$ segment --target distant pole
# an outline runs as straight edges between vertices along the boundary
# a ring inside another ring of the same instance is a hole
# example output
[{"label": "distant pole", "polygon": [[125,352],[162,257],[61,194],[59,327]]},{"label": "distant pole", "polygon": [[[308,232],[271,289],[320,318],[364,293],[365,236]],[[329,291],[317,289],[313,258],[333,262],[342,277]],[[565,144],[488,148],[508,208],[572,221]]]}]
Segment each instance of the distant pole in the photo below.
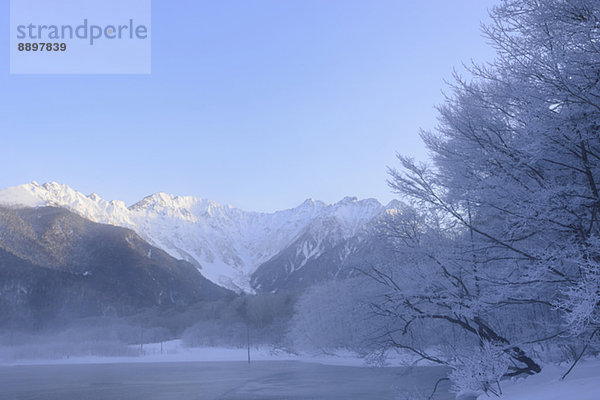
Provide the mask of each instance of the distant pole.
[{"label": "distant pole", "polygon": [[248,363],[250,363],[250,337],[249,324],[247,324],[247,355]]},{"label": "distant pole", "polygon": [[163,343],[161,340],[160,345],[160,350],[162,356],[163,353]]}]

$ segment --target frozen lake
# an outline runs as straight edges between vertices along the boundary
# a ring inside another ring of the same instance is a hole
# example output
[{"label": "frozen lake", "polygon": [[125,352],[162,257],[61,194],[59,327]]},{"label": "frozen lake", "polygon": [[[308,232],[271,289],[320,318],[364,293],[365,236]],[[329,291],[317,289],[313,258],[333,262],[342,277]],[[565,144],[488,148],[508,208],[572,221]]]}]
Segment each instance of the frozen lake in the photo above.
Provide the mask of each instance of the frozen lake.
[{"label": "frozen lake", "polygon": [[[272,400],[360,399],[395,400],[414,397],[403,397],[402,393],[421,393],[429,395],[437,379],[445,373],[444,369],[439,367],[427,367],[407,368],[402,367],[378,368],[335,366],[293,361],[259,361],[249,364],[242,362],[184,362],[54,365],[0,366],[0,400],[128,400],[133,399],[156,400],[210,400],[214,399],[247,400]],[[443,383],[435,399],[454,399],[447,391],[448,385]]]}]

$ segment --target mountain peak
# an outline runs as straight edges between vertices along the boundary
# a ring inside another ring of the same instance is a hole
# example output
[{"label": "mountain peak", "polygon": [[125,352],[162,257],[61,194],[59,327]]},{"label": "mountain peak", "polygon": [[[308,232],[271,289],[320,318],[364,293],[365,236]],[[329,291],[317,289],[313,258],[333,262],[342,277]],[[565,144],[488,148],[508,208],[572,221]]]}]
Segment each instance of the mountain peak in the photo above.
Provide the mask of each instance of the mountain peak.
[{"label": "mountain peak", "polygon": [[56,189],[58,188],[63,189],[69,187],[65,184],[59,184],[59,183],[55,181],[50,181],[52,182],[47,182],[42,185],[41,186],[47,189]]},{"label": "mountain peak", "polygon": [[313,198],[308,198],[298,207],[301,208],[308,208],[321,207],[325,206],[325,203],[321,201],[317,200],[316,200]]},{"label": "mountain peak", "polygon": [[347,196],[343,198],[339,203],[345,204],[350,203],[357,202],[358,200],[358,198],[354,196]]},{"label": "mountain peak", "polygon": [[376,199],[372,198],[368,198],[359,200],[356,196],[346,196],[341,200],[333,205],[334,207],[339,208],[344,208],[348,206],[352,208],[360,208],[379,209],[383,207],[380,202]]},{"label": "mountain peak", "polygon": [[131,210],[142,210],[164,208],[176,209],[179,208],[188,208],[200,199],[189,196],[179,196],[173,195],[163,192],[158,192],[145,197],[140,201],[128,208]]},{"label": "mountain peak", "polygon": [[61,184],[55,181],[47,182],[41,185],[34,181],[29,186],[36,189],[41,189],[45,190],[49,192],[67,194],[78,193],[69,186],[65,184]]},{"label": "mountain peak", "polygon": [[96,201],[96,202],[101,200],[101,198],[98,194],[94,193],[91,193],[91,194],[87,196],[90,200],[95,201]]}]

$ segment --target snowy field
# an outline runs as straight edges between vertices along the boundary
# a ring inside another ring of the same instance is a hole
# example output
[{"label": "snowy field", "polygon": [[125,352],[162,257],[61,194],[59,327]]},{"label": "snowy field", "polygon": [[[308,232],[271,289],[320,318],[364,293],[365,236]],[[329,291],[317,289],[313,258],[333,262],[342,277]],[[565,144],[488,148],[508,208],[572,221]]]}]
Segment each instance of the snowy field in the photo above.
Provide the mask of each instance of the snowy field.
[{"label": "snowy field", "polygon": [[[503,394],[499,399],[504,400],[600,400],[600,360],[581,361],[564,380],[560,379],[567,370],[570,365],[556,366],[550,365],[544,366],[542,373],[523,379],[512,382],[502,382],[502,388]],[[483,395],[478,400],[489,399],[490,397]]]}]

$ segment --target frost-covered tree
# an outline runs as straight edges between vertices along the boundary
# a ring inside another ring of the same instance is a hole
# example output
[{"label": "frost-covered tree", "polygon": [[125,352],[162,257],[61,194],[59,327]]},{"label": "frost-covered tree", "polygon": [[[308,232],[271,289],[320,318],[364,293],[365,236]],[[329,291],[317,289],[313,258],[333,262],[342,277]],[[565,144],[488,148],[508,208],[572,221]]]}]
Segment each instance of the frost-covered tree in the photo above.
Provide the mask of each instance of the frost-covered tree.
[{"label": "frost-covered tree", "polygon": [[421,134],[432,156],[431,164],[421,164],[399,155],[402,169],[391,171],[390,185],[416,209],[415,213],[391,222],[391,229],[406,253],[406,262],[394,269],[375,270],[372,275],[389,289],[387,297],[377,304],[379,313],[392,316],[403,324],[388,331],[387,345],[408,348],[429,359],[460,367],[457,350],[433,354],[407,340],[417,322],[425,320],[458,329],[465,345],[471,339],[481,348],[501,348],[501,352],[481,352],[488,357],[496,354],[509,360],[504,376],[539,372],[540,367],[526,351],[531,343],[565,337],[591,338],[600,326],[600,141],[600,2],[596,0],[505,0],[491,11],[492,23],[483,30],[498,52],[494,63],[469,68],[474,78],[468,81],[457,76],[446,102],[439,109],[439,127],[434,131]]},{"label": "frost-covered tree", "polygon": [[[402,262],[390,267],[381,266],[371,270],[370,276],[387,289],[372,305],[374,312],[388,322],[381,325],[377,339],[382,350],[396,349],[407,350],[426,360],[451,366],[457,371],[466,366],[464,354],[477,347],[495,348],[503,351],[481,353],[481,357],[494,355],[498,358],[486,360],[491,366],[510,359],[510,364],[506,364],[505,376],[537,373],[541,368],[527,353],[523,343],[529,339],[528,333],[541,331],[554,332],[547,319],[544,326],[539,326],[533,319],[540,307],[530,298],[518,300],[504,295],[503,280],[508,270],[494,261],[489,249],[485,247],[461,227],[439,213],[420,213],[406,209],[402,213],[389,220],[387,226],[388,232],[396,238],[398,251]],[[463,376],[458,372],[453,376]],[[522,308],[516,313],[517,306]]]},{"label": "frost-covered tree", "polygon": [[374,328],[377,324],[377,317],[371,314],[369,305],[380,290],[371,282],[359,277],[342,280],[334,280],[315,285],[302,294],[295,306],[295,313],[289,324],[288,341],[294,348],[302,350],[326,352],[338,350],[352,350],[358,352],[366,352],[369,345],[369,339],[373,337]]}]

